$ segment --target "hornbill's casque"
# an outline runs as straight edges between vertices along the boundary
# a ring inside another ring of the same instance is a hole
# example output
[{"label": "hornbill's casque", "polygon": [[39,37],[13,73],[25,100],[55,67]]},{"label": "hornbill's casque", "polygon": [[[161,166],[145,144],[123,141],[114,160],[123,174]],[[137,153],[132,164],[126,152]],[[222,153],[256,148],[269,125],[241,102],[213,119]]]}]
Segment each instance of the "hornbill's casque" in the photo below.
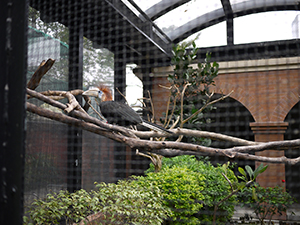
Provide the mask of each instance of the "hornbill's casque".
[{"label": "hornbill's casque", "polygon": [[115,101],[112,101],[112,95],[110,89],[107,87],[102,85],[95,88],[93,88],[84,92],[83,95],[94,97],[98,104],[100,108],[101,114],[104,116],[108,123],[112,124],[116,124],[121,126],[140,125],[144,126],[153,130],[165,133],[174,133],[160,126],[142,119],[131,107],[124,103]]}]

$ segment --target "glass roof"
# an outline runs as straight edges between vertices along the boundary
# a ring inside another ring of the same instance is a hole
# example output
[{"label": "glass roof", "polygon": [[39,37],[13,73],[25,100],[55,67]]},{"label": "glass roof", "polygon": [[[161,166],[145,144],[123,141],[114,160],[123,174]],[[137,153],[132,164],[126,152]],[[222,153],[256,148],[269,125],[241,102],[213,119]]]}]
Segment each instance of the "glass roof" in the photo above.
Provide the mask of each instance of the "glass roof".
[{"label": "glass roof", "polygon": [[210,0],[209,3],[211,4],[207,4],[207,1],[196,0],[194,1],[190,1],[172,10],[155,20],[154,21],[158,26],[164,30],[171,26],[178,27],[182,26],[202,15],[204,15],[216,9],[222,9],[222,5],[220,0]]},{"label": "glass roof", "polygon": [[[297,16],[300,12],[292,9],[297,7],[296,1],[292,0],[222,0],[127,0],[123,0],[124,3],[128,2],[136,4],[145,14],[150,19],[175,43],[188,39],[198,37],[196,43],[198,47],[218,46],[227,44],[227,32],[226,19],[230,14],[233,18],[233,44],[290,39],[295,38],[295,29],[299,30]],[[141,13],[136,12],[137,16]]]}]

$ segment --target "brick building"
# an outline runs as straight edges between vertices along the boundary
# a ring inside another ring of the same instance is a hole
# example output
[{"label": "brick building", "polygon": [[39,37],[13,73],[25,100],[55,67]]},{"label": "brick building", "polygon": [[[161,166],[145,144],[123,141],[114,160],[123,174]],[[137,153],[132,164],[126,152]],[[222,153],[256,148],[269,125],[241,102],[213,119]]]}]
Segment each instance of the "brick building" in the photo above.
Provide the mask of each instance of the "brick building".
[{"label": "brick building", "polygon": [[[254,140],[264,142],[285,140],[286,130],[299,118],[288,117],[293,107],[299,112],[300,79],[299,61],[300,63],[300,57],[284,57],[282,58],[277,58],[250,60],[224,61],[219,63],[220,68],[218,77],[214,80],[216,85],[213,91],[217,94],[227,94],[234,90],[230,97],[244,106],[245,110],[249,112],[254,119],[248,122],[249,131],[254,134]],[[300,166],[286,166],[283,164],[269,164],[269,168],[262,174],[258,177],[257,181],[263,186],[269,186],[282,185],[282,180],[287,180],[288,189],[298,196],[299,180],[298,176],[292,175],[299,173]],[[172,67],[158,67],[152,69],[153,82],[152,87],[152,94],[156,115],[161,115],[166,109],[166,104],[168,97],[168,90],[160,87],[159,85],[170,86],[166,76],[172,71]],[[291,153],[291,150],[285,152],[281,151],[270,150],[257,153],[259,155],[271,157],[279,157],[284,156],[291,157],[298,157],[300,153]],[[234,132],[233,136],[242,137],[242,132]],[[225,126],[220,123],[219,126]]]}]

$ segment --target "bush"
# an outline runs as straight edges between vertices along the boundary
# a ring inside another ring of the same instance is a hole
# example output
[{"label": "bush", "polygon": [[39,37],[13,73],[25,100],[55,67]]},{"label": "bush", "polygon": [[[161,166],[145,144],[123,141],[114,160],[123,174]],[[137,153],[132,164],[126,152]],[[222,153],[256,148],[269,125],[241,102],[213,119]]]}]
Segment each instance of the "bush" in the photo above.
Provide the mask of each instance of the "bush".
[{"label": "bush", "polygon": [[282,215],[290,205],[294,203],[295,199],[287,192],[285,191],[283,187],[276,186],[274,187],[262,187],[256,183],[251,186],[252,187],[247,187],[241,190],[239,195],[239,199],[242,204],[242,206],[246,205],[252,209],[257,216],[261,223],[264,224],[264,220],[268,217],[271,222],[271,220],[273,215],[277,214]]},{"label": "bush", "polygon": [[[34,224],[59,224],[63,220],[67,224],[71,224],[74,222],[78,222],[83,219],[88,215],[93,213],[96,209],[95,204],[92,204],[97,200],[84,190],[80,190],[75,193],[70,193],[65,190],[61,190],[60,192],[56,193],[47,194],[46,199],[37,199],[33,202],[29,208],[28,212],[33,223]],[[24,219],[24,224],[30,224],[29,220],[26,216]]]},{"label": "bush", "polygon": [[58,224],[63,221],[67,224],[73,224],[74,222],[78,222],[84,219],[89,215],[99,212],[103,213],[108,221],[120,221],[120,224],[160,224],[169,214],[169,209],[164,207],[163,207],[161,194],[159,189],[153,185],[149,185],[141,187],[130,181],[119,181],[118,184],[96,184],[97,190],[89,192],[82,189],[76,192],[71,194],[67,191],[63,190],[57,193],[48,194],[45,199],[38,199],[33,202],[28,211],[30,218],[24,216],[24,224]]},{"label": "bush", "polygon": [[104,183],[98,184],[95,186],[99,189],[92,194],[99,199],[101,211],[109,215],[110,215],[110,221],[118,220],[123,222],[120,224],[161,224],[165,218],[166,219],[170,212],[170,210],[164,207],[163,208],[162,199],[159,188],[155,186],[150,184],[141,186],[136,183],[130,181],[122,180],[117,184],[111,183],[108,184]]},{"label": "bush", "polygon": [[[163,194],[165,205],[171,208],[172,212],[171,221],[172,224],[180,224],[188,222],[188,224],[200,224],[200,222],[213,221],[213,215],[214,207],[219,201],[227,196],[230,192],[230,186],[222,174],[227,171],[227,177],[233,182],[237,182],[233,172],[229,169],[225,171],[224,167],[220,166],[215,167],[208,162],[197,160],[197,158],[193,156],[180,156],[169,159],[164,157],[162,169],[159,173],[154,173],[154,168],[152,165],[146,173],[147,176],[143,177],[137,177],[137,181],[141,185],[146,185],[150,183],[159,187]],[[234,205],[236,197],[233,196],[220,205],[219,208],[217,220],[218,224],[228,221],[234,213]]]},{"label": "bush", "polygon": [[180,224],[185,223],[193,224],[197,224],[196,219],[193,215],[199,211],[203,206],[202,201],[204,198],[202,192],[204,188],[204,177],[199,173],[194,172],[187,168],[183,166],[177,167],[176,166],[172,168],[166,168],[162,169],[159,173],[150,173],[145,177],[137,177],[137,184],[145,186],[151,184],[155,186],[159,187],[163,194],[163,198],[166,206],[172,210],[172,214],[171,215],[172,221],[176,221]]}]

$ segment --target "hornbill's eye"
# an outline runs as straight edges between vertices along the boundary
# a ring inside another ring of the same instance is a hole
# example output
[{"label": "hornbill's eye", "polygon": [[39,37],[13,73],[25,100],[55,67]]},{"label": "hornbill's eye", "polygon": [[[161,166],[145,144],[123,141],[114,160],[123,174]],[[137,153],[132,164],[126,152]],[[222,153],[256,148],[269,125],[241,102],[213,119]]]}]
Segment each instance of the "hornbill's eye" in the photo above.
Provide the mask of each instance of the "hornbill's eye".
[{"label": "hornbill's eye", "polygon": [[103,93],[100,89],[98,92],[98,96],[101,100],[101,96],[103,95]]}]

